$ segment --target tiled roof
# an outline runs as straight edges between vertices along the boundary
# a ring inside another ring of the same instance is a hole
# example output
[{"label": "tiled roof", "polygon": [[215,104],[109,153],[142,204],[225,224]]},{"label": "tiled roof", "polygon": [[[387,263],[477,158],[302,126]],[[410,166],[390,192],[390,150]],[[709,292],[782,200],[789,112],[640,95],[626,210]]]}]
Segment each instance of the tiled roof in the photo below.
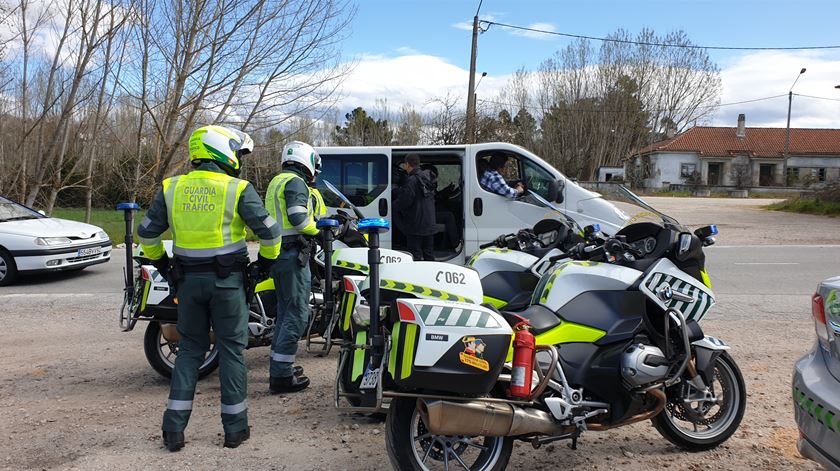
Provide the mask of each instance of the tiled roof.
[{"label": "tiled roof", "polygon": [[[639,150],[637,154],[647,154],[655,152],[697,152],[702,157],[732,157],[746,153],[755,158],[783,158],[786,136],[786,128],[762,128],[746,127],[744,138],[736,137],[736,127],[694,127],[672,138],[654,143]],[[791,128],[789,155],[840,155],[840,129],[813,129]]]}]

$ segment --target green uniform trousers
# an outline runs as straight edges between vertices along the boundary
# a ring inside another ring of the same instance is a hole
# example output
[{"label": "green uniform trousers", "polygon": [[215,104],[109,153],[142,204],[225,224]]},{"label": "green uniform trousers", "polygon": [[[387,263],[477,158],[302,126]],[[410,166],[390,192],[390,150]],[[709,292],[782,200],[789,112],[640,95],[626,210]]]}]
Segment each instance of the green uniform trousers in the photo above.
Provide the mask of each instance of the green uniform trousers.
[{"label": "green uniform trousers", "polygon": [[247,374],[243,355],[248,339],[248,309],[246,303],[242,274],[234,272],[226,278],[219,278],[213,273],[188,273],[178,285],[178,316],[177,329],[180,335],[179,349],[172,374],[169,398],[162,425],[164,431],[181,432],[186,428],[191,412],[199,368],[203,362],[210,345],[210,328],[214,331],[219,360],[219,376],[221,391],[221,420],[226,433],[238,432],[247,429]]},{"label": "green uniform trousers", "polygon": [[269,372],[271,378],[290,377],[293,373],[293,366],[299,341],[305,330],[308,323],[309,313],[309,302],[311,291],[311,275],[308,263],[301,268],[298,259],[300,251],[296,248],[283,249],[275,264],[272,268],[272,273],[275,283],[277,298],[277,318],[273,338]]}]

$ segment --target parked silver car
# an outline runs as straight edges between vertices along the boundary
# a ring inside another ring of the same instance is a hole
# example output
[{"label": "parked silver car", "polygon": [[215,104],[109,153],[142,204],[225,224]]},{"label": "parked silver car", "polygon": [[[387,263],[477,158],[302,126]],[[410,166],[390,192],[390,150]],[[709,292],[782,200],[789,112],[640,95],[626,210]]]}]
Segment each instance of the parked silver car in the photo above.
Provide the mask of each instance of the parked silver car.
[{"label": "parked silver car", "polygon": [[817,338],[814,349],[796,363],[793,380],[793,389],[795,416],[800,433],[797,445],[802,455],[821,464],[827,469],[833,471],[840,471],[840,275],[826,280],[819,284],[817,291],[812,298],[812,312]]}]

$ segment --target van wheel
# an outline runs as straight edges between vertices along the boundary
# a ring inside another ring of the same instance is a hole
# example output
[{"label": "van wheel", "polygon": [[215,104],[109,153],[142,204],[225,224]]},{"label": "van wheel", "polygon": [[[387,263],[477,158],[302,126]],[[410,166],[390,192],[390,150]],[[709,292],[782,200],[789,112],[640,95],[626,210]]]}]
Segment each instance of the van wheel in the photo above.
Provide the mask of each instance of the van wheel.
[{"label": "van wheel", "polygon": [[0,286],[5,286],[13,284],[17,280],[18,274],[17,268],[14,260],[10,253],[0,247]]},{"label": "van wheel", "polygon": [[[171,378],[178,352],[178,342],[170,342],[163,337],[159,322],[149,322],[144,337],[144,350],[147,360],[154,370],[166,378]],[[200,379],[212,373],[218,366],[218,349],[215,344],[211,344],[210,351],[205,354],[205,362],[199,367],[198,378]]]},{"label": "van wheel", "polygon": [[505,437],[440,436],[429,433],[417,407],[417,398],[397,397],[392,400],[386,422],[386,447],[392,466],[398,470],[453,470],[498,471],[505,469],[512,454],[513,438]]}]

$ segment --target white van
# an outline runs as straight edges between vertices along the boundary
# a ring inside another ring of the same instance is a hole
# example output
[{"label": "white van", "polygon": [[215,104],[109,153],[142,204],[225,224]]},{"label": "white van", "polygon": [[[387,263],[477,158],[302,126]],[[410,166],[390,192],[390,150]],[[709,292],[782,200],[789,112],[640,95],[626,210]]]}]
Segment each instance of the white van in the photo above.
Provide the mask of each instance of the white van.
[{"label": "white van", "polygon": [[[366,217],[382,217],[392,220],[392,177],[408,153],[419,154],[422,167],[434,169],[438,176],[438,189],[436,197],[437,230],[435,237],[435,255],[438,260],[461,264],[484,243],[492,240],[502,234],[533,226],[542,219],[558,217],[555,212],[542,206],[531,195],[513,199],[490,192],[478,183],[491,155],[502,154],[509,157],[503,174],[511,187],[518,180],[547,200],[554,202],[581,226],[598,223],[604,233],[612,234],[625,223],[625,217],[621,211],[595,193],[580,187],[540,158],[521,147],[506,143],[484,143],[468,145],[400,147],[396,146],[372,147],[316,147],[322,159],[322,171],[319,181],[326,180],[339,188]],[[392,226],[392,230],[381,237],[382,247],[405,250],[405,240],[400,228]],[[341,202],[318,182],[327,206],[337,208]]]}]

